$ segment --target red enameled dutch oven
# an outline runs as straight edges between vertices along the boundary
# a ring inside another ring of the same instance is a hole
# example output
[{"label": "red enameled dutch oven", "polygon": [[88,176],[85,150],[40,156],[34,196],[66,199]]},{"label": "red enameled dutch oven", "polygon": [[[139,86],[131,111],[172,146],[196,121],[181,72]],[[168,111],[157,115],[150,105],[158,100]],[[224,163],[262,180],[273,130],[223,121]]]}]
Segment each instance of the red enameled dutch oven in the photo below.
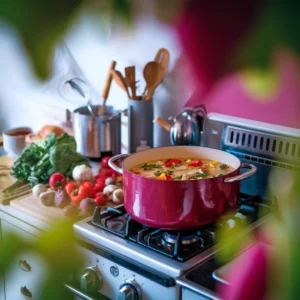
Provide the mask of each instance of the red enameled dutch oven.
[{"label": "red enameled dutch oven", "polygon": [[[132,218],[141,223],[150,227],[161,228],[171,230],[183,230],[190,229],[215,222],[226,211],[232,209],[237,209],[239,203],[240,181],[249,177],[257,171],[254,165],[243,163],[235,156],[226,152],[209,148],[193,146],[173,146],[167,147],[155,148],[138,152],[132,155],[122,154],[112,157],[109,161],[109,166],[116,171],[123,174],[124,201],[125,209]],[[155,160],[175,158],[185,158],[185,157],[215,160],[229,165],[233,167],[234,171],[224,176],[206,179],[175,181],[153,179],[139,176],[129,171],[136,165]],[[122,160],[122,168],[118,167],[114,162]],[[247,172],[241,174],[241,168],[250,168]]]}]

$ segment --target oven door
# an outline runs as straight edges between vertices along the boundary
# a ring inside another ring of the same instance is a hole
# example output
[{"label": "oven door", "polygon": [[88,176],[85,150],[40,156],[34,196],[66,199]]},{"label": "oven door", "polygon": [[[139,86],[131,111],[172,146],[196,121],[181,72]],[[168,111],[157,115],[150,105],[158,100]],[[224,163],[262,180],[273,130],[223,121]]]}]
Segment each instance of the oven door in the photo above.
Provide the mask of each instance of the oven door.
[{"label": "oven door", "polygon": [[74,295],[73,300],[78,300],[82,299],[87,300],[110,300],[110,298],[106,297],[106,296],[99,293],[100,292],[95,293],[91,293],[83,292],[79,285],[75,283],[66,283],[65,286],[70,292]]}]

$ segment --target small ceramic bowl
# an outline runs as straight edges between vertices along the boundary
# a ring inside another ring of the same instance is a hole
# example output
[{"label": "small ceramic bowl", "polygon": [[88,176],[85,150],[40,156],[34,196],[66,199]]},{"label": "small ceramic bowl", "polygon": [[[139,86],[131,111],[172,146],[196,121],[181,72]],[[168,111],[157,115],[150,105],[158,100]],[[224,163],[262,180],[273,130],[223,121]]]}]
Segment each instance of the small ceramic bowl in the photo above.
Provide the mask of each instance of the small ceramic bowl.
[{"label": "small ceramic bowl", "polygon": [[25,141],[25,137],[30,133],[32,132],[32,129],[28,127],[20,127],[16,128],[10,129],[3,133],[3,145],[4,149],[7,153],[8,156],[10,156],[14,157],[19,156],[22,152],[26,145]]}]

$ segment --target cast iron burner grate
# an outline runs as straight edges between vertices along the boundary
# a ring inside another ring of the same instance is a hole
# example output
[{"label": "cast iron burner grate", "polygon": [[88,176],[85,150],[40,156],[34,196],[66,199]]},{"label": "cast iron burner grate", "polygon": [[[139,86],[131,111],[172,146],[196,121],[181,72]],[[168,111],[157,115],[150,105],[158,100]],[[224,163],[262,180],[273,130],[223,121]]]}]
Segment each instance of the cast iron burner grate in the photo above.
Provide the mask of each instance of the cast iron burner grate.
[{"label": "cast iron burner grate", "polygon": [[164,255],[182,262],[191,258],[214,245],[216,226],[227,226],[229,230],[241,222],[246,222],[251,223],[255,221],[261,216],[269,213],[271,209],[277,206],[273,203],[268,203],[262,200],[260,196],[249,196],[241,193],[240,200],[240,207],[238,211],[235,215],[229,217],[220,224],[211,224],[197,229],[188,231],[172,231],[148,227],[139,223],[131,218],[127,213],[123,205],[114,208],[108,207],[102,212],[97,206],[92,219],[92,224],[121,237],[132,241],[143,246],[151,249]]}]

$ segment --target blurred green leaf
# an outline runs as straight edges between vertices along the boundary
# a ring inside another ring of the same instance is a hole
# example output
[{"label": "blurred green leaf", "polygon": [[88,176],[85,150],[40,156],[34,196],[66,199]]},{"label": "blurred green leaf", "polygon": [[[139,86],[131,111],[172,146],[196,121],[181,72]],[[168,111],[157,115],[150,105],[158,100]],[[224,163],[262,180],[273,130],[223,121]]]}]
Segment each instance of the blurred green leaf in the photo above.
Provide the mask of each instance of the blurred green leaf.
[{"label": "blurred green leaf", "polygon": [[[216,241],[218,245],[219,250],[216,254],[216,258],[222,265],[230,260],[249,243],[253,242],[254,238],[251,232],[249,232],[249,223],[240,223],[230,229],[226,226],[222,226],[217,230],[216,235]],[[222,224],[225,224],[223,219],[219,222]],[[226,219],[226,217],[223,218]]]},{"label": "blurred green leaf", "polygon": [[2,18],[15,27],[19,31],[21,38],[36,74],[41,79],[47,79],[51,73],[52,56],[56,45],[62,38],[66,32],[81,4],[83,0],[53,0],[49,1],[33,0],[0,0],[0,18]]}]

